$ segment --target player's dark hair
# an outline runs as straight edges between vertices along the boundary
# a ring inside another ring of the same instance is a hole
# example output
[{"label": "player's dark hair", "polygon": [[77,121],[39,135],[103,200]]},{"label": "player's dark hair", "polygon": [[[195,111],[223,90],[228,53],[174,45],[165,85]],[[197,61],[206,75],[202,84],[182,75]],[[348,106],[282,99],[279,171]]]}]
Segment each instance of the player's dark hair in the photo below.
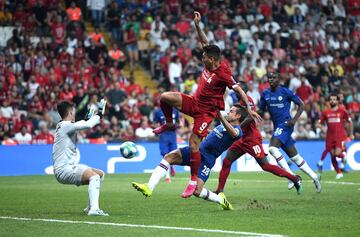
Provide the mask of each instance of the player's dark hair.
[{"label": "player's dark hair", "polygon": [[329,101],[331,97],[336,97],[339,102],[340,98],[339,98],[338,94],[334,93],[331,93],[328,98]]},{"label": "player's dark hair", "polygon": [[205,52],[207,56],[212,57],[216,60],[219,60],[221,56],[221,52],[220,48],[216,45],[210,44],[212,45],[207,45],[203,47],[203,51]]},{"label": "player's dark hair", "polygon": [[236,114],[241,115],[241,119],[243,119],[248,116],[248,112],[247,109],[243,106],[239,104],[235,104],[232,106],[236,107]]},{"label": "player's dark hair", "polygon": [[279,78],[280,77],[279,73],[275,72],[269,72],[268,74],[267,72],[267,77],[268,79],[275,78]]},{"label": "player's dark hair", "polygon": [[60,102],[57,106],[57,110],[62,119],[64,119],[68,114],[71,110],[72,108],[73,110],[74,104],[72,103],[67,101],[64,101]]}]

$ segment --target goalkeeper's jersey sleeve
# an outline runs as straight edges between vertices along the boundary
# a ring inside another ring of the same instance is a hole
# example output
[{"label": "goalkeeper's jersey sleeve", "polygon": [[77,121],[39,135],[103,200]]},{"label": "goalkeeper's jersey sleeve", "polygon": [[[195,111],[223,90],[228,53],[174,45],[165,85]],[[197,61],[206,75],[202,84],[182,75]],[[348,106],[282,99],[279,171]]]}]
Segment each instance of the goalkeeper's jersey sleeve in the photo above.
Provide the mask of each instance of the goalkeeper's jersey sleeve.
[{"label": "goalkeeper's jersey sleeve", "polygon": [[62,121],[57,124],[56,129],[55,138],[53,148],[53,163],[54,169],[60,168],[66,165],[73,165],[78,163],[79,157],[78,151],[76,147],[77,137],[77,131],[82,130],[88,129],[93,127],[100,122],[100,118],[97,114],[87,121],[82,120],[74,123],[69,121]]}]

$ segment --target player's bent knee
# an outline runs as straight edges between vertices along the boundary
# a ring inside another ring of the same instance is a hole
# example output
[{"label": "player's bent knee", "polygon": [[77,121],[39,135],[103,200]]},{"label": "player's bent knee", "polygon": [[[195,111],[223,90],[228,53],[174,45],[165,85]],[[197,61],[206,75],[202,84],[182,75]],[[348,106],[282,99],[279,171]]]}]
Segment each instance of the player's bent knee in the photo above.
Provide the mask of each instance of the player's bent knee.
[{"label": "player's bent knee", "polygon": [[169,153],[164,156],[164,160],[166,161],[171,165],[175,163],[176,161],[176,154],[172,152],[170,153]]},{"label": "player's bent knee", "polygon": [[96,175],[98,175],[100,177],[93,169],[89,168],[90,169],[86,169],[82,175],[81,181],[82,179],[82,184],[88,184],[90,180],[90,178]]},{"label": "player's bent knee", "polygon": [[281,156],[281,153],[277,147],[271,146],[270,146],[268,150],[269,150],[269,152],[272,156],[277,158],[277,157]]},{"label": "player's bent knee", "polygon": [[104,171],[100,170],[101,169],[92,168],[93,171],[101,177],[105,176],[105,175]]}]

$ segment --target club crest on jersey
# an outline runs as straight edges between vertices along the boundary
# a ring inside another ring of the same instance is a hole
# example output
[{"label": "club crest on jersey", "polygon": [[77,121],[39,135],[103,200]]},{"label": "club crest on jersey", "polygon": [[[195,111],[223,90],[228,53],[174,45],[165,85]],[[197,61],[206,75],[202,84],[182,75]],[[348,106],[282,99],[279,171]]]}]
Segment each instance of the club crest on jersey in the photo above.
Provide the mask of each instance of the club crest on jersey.
[{"label": "club crest on jersey", "polygon": [[284,98],[281,96],[279,96],[278,99],[280,101]]}]

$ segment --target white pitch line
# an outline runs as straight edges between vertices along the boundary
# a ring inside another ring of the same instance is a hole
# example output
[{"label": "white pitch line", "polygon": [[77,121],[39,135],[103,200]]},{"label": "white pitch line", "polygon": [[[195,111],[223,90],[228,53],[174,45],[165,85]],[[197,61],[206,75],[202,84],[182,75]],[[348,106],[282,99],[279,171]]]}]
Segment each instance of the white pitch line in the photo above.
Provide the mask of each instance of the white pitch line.
[{"label": "white pitch line", "polygon": [[285,237],[284,235],[272,234],[255,233],[251,232],[233,231],[228,230],[212,229],[202,229],[187,227],[162,226],[156,225],[147,225],[135,224],[115,223],[105,222],[83,221],[64,220],[54,219],[30,218],[24,217],[20,217],[0,216],[0,219],[14,220],[21,221],[30,221],[51,222],[56,223],[79,224],[98,225],[113,226],[120,227],[141,228],[164,229],[169,230],[192,231],[199,232],[214,233],[227,234],[240,235],[250,237]]},{"label": "white pitch line", "polygon": [[[237,181],[247,183],[245,182],[254,183],[279,183],[279,181],[281,182],[281,180],[278,180],[280,181],[272,180],[255,180],[237,179],[227,179],[227,181],[234,182],[232,181]],[[321,183],[332,184],[350,185],[360,185],[360,183],[348,182],[327,181],[321,181]],[[176,179],[183,180],[189,180],[189,178],[179,177],[178,178],[174,178],[176,181]],[[218,179],[212,178],[211,178],[207,180],[210,181],[218,181]],[[301,182],[314,182],[311,180],[304,180]]]}]

